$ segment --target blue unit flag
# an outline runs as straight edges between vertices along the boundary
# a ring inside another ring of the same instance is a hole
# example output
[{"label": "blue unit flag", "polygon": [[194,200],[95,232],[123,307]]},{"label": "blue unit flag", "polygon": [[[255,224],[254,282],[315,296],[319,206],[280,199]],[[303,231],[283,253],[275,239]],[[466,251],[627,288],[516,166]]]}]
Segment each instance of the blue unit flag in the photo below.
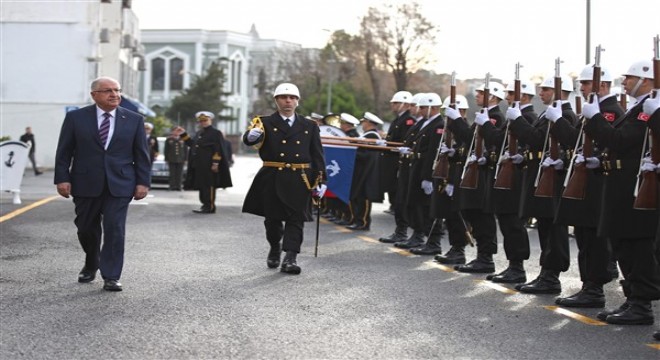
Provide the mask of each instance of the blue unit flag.
[{"label": "blue unit flag", "polygon": [[346,203],[350,201],[351,186],[356,154],[356,148],[352,147],[328,145],[323,145],[325,157],[328,189],[334,193],[339,199]]}]

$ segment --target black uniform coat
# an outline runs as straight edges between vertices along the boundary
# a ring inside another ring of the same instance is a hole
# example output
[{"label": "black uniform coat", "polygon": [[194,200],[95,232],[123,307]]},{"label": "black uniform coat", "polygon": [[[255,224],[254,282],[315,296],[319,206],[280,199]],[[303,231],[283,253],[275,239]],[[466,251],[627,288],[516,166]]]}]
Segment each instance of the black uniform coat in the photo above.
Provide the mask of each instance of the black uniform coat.
[{"label": "black uniform coat", "polygon": [[314,185],[318,176],[324,176],[325,163],[319,128],[316,122],[306,119],[299,114],[295,114],[295,120],[291,128],[276,111],[273,115],[261,117],[264,133],[260,138],[253,142],[247,140],[248,131],[243,134],[243,143],[249,146],[260,144],[259,155],[263,161],[301,164],[310,164],[311,168],[294,170],[285,168],[281,170],[274,167],[262,167],[256,175],[243,203],[243,212],[265,217],[269,219],[286,221],[291,220],[312,221],[311,208],[311,192],[303,177],[305,175],[310,186]]},{"label": "black uniform coat", "polygon": [[[228,159],[222,146],[224,139],[222,133],[212,126],[208,126],[199,130],[192,138],[185,133],[181,135],[182,140],[190,147],[188,168],[184,188],[197,190],[204,187],[227,188],[232,186],[232,181],[228,163]],[[216,173],[212,172],[211,167],[214,162],[218,164],[219,171]]]},{"label": "black uniform coat", "polygon": [[[487,144],[490,144],[489,148],[489,162],[494,169],[493,174],[496,169],[499,156],[502,152],[502,145],[504,141],[507,126],[507,122],[498,107],[494,107],[493,111],[489,111],[489,116],[493,119],[497,118],[497,126],[491,122],[485,123],[482,127],[482,135]],[[512,189],[508,190],[502,189],[494,189],[492,190],[495,213],[502,214],[516,214],[519,212],[522,181],[522,169],[514,165]],[[521,152],[519,148],[516,152]]]},{"label": "black uniform coat", "polygon": [[650,117],[642,112],[643,103],[648,96],[645,96],[621,118],[610,124],[600,112],[588,120],[584,128],[585,132],[601,145],[607,147],[607,159],[605,165],[614,165],[605,178],[603,188],[603,198],[598,229],[598,236],[616,238],[655,238],[658,225],[658,210],[633,210],[634,191],[640,164],[640,160],[644,138],[647,132],[647,122]]},{"label": "black uniform coat", "polygon": [[[655,134],[660,134],[660,110],[656,110],[652,115],[648,122],[649,127],[653,132]],[[658,221],[658,227],[656,231],[656,238],[655,236],[656,244],[656,257],[660,262],[660,211],[657,211],[659,216]],[[657,193],[658,195],[657,204],[660,204],[660,174],[658,177],[659,182],[658,183],[658,189]]]},{"label": "black uniform coat", "polygon": [[[351,190],[351,200],[358,199],[365,199],[377,202],[382,202],[383,198],[383,193],[380,188],[380,181],[379,177],[380,171],[380,153],[377,151],[357,148],[355,164],[352,181]],[[364,133],[360,138],[373,139],[382,139],[376,130],[371,130]]]},{"label": "black uniform coat", "polygon": [[[397,175],[397,179],[396,202],[404,207],[407,201],[410,173],[410,167],[413,154],[399,154],[399,167]],[[425,119],[420,119],[413,126],[409,128],[403,139],[404,147],[413,148],[415,139],[418,132]]]},{"label": "black uniform coat", "polygon": [[[383,192],[389,192],[396,191],[397,187],[397,174],[399,167],[399,153],[387,151],[381,153],[380,175],[381,181],[381,188]],[[411,127],[416,123],[414,118],[411,116],[409,111],[405,111],[392,122],[388,130],[385,140],[393,142],[403,142],[406,134]]]},{"label": "black uniform coat", "polygon": [[[587,177],[585,191],[585,197],[583,200],[571,199],[562,197],[556,215],[555,221],[560,224],[566,225],[592,227],[597,227],[601,205],[602,191],[603,182],[602,169],[591,170],[587,169]],[[571,125],[566,119],[560,117],[552,128],[552,133],[561,143],[572,147],[576,144],[578,135],[583,124],[580,120],[576,126]],[[608,121],[612,122],[623,115],[624,111],[619,104],[614,94],[602,99],[599,104],[601,112]],[[600,157],[600,146],[595,142],[593,142],[594,157]]]},{"label": "black uniform coat", "polygon": [[[465,153],[467,152],[467,148],[464,143],[454,137],[446,126],[444,130],[445,132],[444,137],[450,136],[453,141],[452,148],[456,150],[454,156],[448,158],[449,165],[448,176],[444,185],[440,179],[434,179],[434,185],[436,190],[446,187],[446,185],[453,185],[452,196],[449,196],[446,191],[434,191],[432,195],[430,213],[431,211],[431,218],[447,218],[455,215],[454,213],[460,210],[460,199],[462,190],[459,185],[464,163],[466,159]],[[446,124],[450,124],[453,120],[446,118]]]},{"label": "black uniform coat", "polygon": [[[417,132],[412,139],[413,148],[412,146],[413,155],[411,159],[407,200],[409,204],[426,205],[430,205],[431,196],[425,194],[421,186],[422,181],[432,181],[432,168],[440,141],[444,124],[444,118],[440,115],[438,115]],[[426,122],[426,120],[420,120],[420,122]]]}]

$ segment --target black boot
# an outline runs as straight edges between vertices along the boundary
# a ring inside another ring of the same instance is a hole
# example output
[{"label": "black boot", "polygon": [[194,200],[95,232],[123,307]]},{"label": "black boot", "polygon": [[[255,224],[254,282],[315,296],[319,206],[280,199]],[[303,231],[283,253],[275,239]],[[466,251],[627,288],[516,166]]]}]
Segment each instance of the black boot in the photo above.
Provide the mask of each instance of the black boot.
[{"label": "black boot", "polygon": [[613,260],[611,260],[608,264],[607,269],[608,273],[609,273],[612,280],[616,280],[619,276],[618,265],[617,267],[617,262]]},{"label": "black boot", "polygon": [[557,294],[561,293],[561,283],[559,279],[559,271],[551,270],[547,269],[539,278],[539,281],[532,285],[523,285],[519,290],[524,293],[537,294]]},{"label": "black boot", "polygon": [[425,237],[423,233],[418,231],[415,231],[407,240],[395,243],[394,246],[401,249],[410,249],[422,246],[425,242]]},{"label": "black boot", "polygon": [[453,247],[453,245],[446,254],[442,255],[441,254],[434,257],[434,260],[442,264],[466,264],[465,252],[464,247]]},{"label": "black boot", "polygon": [[455,266],[455,270],[460,272],[471,273],[491,273],[495,271],[495,266],[492,258],[492,254],[478,253],[476,259],[464,265],[459,265]]},{"label": "black boot", "polygon": [[655,332],[653,336],[653,337],[656,341],[660,341],[660,330],[659,330]]},{"label": "black boot", "polygon": [[520,291],[523,286],[529,286],[534,285],[539,282],[541,278],[546,270],[542,269],[541,270],[539,274],[536,278],[529,282],[525,283],[520,283],[514,286],[515,289],[519,291]]},{"label": "black boot", "polygon": [[599,312],[596,316],[599,320],[603,321],[607,321],[606,320],[608,316],[620,313],[624,311],[630,307],[630,303],[627,299],[624,303],[617,308],[611,310],[607,310]]},{"label": "black boot", "polygon": [[301,273],[301,268],[297,265],[296,256],[297,258],[297,253],[293,251],[287,251],[285,256],[282,262],[281,270],[280,271],[284,273],[292,274],[296,275]]},{"label": "black boot", "polygon": [[566,307],[589,308],[601,308],[605,306],[605,298],[602,285],[586,282],[583,285],[581,290],[575,294],[567,297],[560,297],[555,300],[555,304]]},{"label": "black boot", "polygon": [[267,259],[267,264],[268,268],[276,268],[280,266],[280,260],[282,251],[279,243],[276,244],[271,246]]},{"label": "black boot", "polygon": [[526,273],[523,266],[523,261],[509,261],[509,267],[501,273],[493,276],[490,275],[486,278],[496,283],[522,283],[526,281]]},{"label": "black boot", "polygon": [[630,305],[628,308],[621,312],[607,316],[605,321],[610,324],[625,325],[652,325],[654,322],[654,315],[652,309],[651,301],[635,299],[629,299],[628,301]]},{"label": "black boot", "polygon": [[407,227],[399,226],[397,226],[394,232],[390,235],[386,237],[382,237],[378,240],[383,243],[394,243],[401,242],[407,240]]},{"label": "black boot", "polygon": [[425,245],[421,247],[413,248],[409,251],[412,253],[418,255],[432,255],[441,254],[442,250],[441,249],[441,234],[434,234],[429,237]]}]

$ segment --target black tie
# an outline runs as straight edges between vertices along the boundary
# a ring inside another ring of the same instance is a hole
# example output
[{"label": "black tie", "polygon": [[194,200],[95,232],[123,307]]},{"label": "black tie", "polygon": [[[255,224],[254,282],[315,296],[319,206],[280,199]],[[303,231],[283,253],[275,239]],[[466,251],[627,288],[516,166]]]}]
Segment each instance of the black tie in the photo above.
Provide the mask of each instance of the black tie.
[{"label": "black tie", "polygon": [[288,118],[284,120],[286,121],[287,125],[291,126],[291,119]]},{"label": "black tie", "polygon": [[110,126],[110,119],[111,115],[108,113],[104,113],[103,116],[104,116],[104,120],[103,120],[99,129],[99,133],[102,144],[105,146],[108,137]]}]

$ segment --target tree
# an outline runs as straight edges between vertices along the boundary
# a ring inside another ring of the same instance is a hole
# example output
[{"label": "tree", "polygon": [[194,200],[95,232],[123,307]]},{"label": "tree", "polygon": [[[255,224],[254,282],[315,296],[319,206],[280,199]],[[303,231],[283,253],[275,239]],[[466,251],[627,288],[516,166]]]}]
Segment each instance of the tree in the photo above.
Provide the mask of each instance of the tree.
[{"label": "tree", "polygon": [[195,77],[190,87],[173,99],[170,107],[166,112],[166,116],[174,122],[189,125],[195,114],[199,111],[209,111],[215,114],[217,120],[229,120],[230,118],[220,115],[227,107],[223,99],[228,93],[223,91],[223,87],[226,80],[224,69],[220,66],[219,61],[214,61],[210,63],[205,75]]}]

